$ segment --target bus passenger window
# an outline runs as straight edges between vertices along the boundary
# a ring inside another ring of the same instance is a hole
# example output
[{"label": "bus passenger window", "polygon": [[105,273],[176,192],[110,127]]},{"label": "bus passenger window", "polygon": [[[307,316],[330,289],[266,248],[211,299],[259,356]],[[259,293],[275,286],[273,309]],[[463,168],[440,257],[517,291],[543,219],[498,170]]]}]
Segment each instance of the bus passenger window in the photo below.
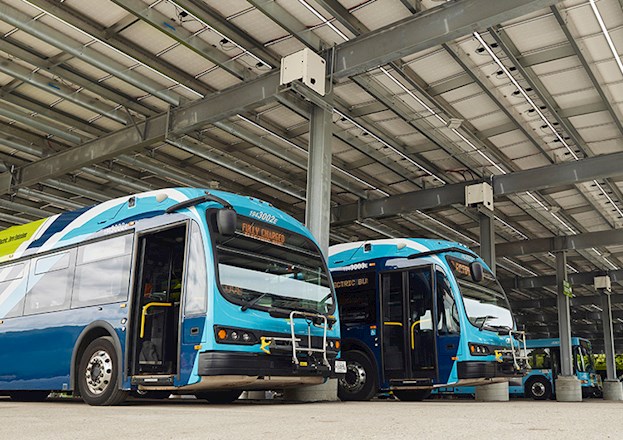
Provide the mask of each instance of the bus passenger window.
[{"label": "bus passenger window", "polygon": [[189,247],[189,258],[187,276],[186,296],[184,310],[185,315],[204,314],[207,309],[207,284],[206,261],[202,236],[198,225],[193,222],[192,224]]},{"label": "bus passenger window", "polygon": [[460,333],[460,325],[457,307],[454,299],[449,281],[443,272],[437,270],[436,274],[437,292],[437,306],[439,318],[438,323],[438,334],[453,334]]},{"label": "bus passenger window", "polygon": [[34,259],[34,269],[31,273],[28,282],[28,292],[26,296],[26,302],[24,314],[26,315],[63,310],[69,308],[72,287],[73,275],[73,263],[75,250],[68,251]]},{"label": "bus passenger window", "polygon": [[72,302],[72,308],[123,301],[127,300],[129,287],[132,245],[133,241],[133,235],[126,235],[89,244],[79,247],[78,252]]},{"label": "bus passenger window", "polygon": [[376,320],[376,297],[375,272],[366,272],[368,273],[347,274],[333,275],[334,286],[338,300],[340,319],[343,324],[373,324]]},{"label": "bus passenger window", "polygon": [[[26,265],[22,263],[11,265],[0,268],[0,298],[2,298],[2,302],[0,302],[0,317],[7,318],[21,316],[24,304],[23,297],[24,288],[22,285],[24,282],[25,269]],[[10,290],[13,295],[7,295]]]}]

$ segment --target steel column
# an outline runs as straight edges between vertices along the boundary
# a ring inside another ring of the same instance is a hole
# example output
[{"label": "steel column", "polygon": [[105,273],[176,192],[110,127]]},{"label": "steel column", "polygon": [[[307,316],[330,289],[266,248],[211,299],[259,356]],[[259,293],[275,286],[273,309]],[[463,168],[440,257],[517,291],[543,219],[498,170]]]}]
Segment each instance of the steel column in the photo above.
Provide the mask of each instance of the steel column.
[{"label": "steel column", "polygon": [[[332,113],[332,108],[328,107],[313,106],[310,122],[310,141],[308,161],[306,214],[305,213],[306,225],[318,241],[323,252],[328,256],[330,220],[331,185],[332,133],[333,128]],[[327,95],[326,100],[331,103],[331,98]]]},{"label": "steel column", "polygon": [[606,380],[616,380],[616,372],[615,353],[611,305],[610,292],[608,292],[604,289],[600,289],[601,293],[602,320],[603,326],[604,340],[606,359],[607,375]]},{"label": "steel column", "polygon": [[496,270],[495,243],[495,234],[494,213],[486,208],[479,208],[478,212],[480,227],[480,255],[485,262],[489,267],[495,276]]},{"label": "steel column", "polygon": [[571,331],[570,310],[569,297],[564,294],[564,282],[567,281],[567,260],[566,251],[556,253],[557,298],[557,303],[559,326],[560,350],[561,372],[561,376],[570,376],[573,374],[571,344]]}]

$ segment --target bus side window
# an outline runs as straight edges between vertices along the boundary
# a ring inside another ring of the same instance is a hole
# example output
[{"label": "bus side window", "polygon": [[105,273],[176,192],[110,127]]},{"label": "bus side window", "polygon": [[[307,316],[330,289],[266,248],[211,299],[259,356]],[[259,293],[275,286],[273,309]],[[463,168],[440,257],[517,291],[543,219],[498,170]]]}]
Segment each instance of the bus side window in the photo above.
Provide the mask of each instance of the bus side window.
[{"label": "bus side window", "polygon": [[[20,263],[0,268],[0,298],[6,297],[4,299],[0,304],[0,317],[6,318],[17,317],[22,315],[24,303],[23,295],[24,289],[22,285],[25,273],[26,263]],[[10,291],[12,291],[14,295],[4,295]],[[20,297],[15,304],[16,296]],[[14,294],[19,290],[21,293]]]},{"label": "bus side window", "polygon": [[443,272],[437,270],[436,274],[437,292],[438,324],[438,334],[453,334],[460,333],[460,325],[457,307],[454,299],[449,281]]},{"label": "bus side window", "polygon": [[374,324],[376,320],[376,297],[375,272],[351,274],[333,275],[334,285],[338,301],[340,319],[343,324]]},{"label": "bus side window", "polygon": [[80,246],[78,250],[74,287],[71,308],[123,301],[127,300],[129,288],[132,245],[134,240],[132,235],[117,237]]},{"label": "bus side window", "polygon": [[75,249],[34,259],[33,262],[34,267],[29,276],[24,315],[28,315],[69,309],[72,287],[75,256]]},{"label": "bus side window", "polygon": [[207,310],[207,283],[206,260],[201,232],[198,225],[192,221],[189,248],[189,254],[186,287],[186,296],[184,308],[184,314],[187,315],[205,314]]}]

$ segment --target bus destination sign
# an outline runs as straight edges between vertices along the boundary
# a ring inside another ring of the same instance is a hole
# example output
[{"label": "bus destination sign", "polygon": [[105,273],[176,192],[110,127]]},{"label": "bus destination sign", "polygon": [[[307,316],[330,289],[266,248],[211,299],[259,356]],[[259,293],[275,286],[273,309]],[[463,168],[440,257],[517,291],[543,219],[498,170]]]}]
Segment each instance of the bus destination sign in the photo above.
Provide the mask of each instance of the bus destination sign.
[{"label": "bus destination sign", "polygon": [[241,230],[242,234],[248,237],[258,240],[281,246],[285,245],[286,239],[286,235],[279,231],[269,228],[263,226],[259,226],[253,223],[242,221],[241,224]]}]

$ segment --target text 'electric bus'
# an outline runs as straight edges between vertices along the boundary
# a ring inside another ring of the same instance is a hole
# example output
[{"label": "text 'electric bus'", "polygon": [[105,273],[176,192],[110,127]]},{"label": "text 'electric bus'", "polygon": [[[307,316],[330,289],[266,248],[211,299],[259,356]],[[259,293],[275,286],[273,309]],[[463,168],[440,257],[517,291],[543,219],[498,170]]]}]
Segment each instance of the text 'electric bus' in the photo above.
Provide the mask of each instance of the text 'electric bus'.
[{"label": "text 'electric bus'", "polygon": [[322,383],[345,367],[343,361],[336,361],[340,346],[336,306],[327,265],[312,235],[298,221],[260,200],[217,191],[181,188],[159,190],[116,199],[82,210],[61,214],[25,225],[12,227],[0,232],[0,392],[17,400],[42,400],[52,391],[72,391],[94,406],[120,404],[130,392],[154,397],[188,393],[215,403],[233,402],[243,390],[268,390]]},{"label": "text 'electric bus'", "polygon": [[481,259],[467,247],[453,242],[421,239],[387,239],[336,245],[330,248],[329,263],[340,310],[342,345],[342,357],[347,363],[347,373],[339,382],[339,397],[344,400],[368,400],[378,393],[392,391],[400,400],[420,400],[428,396],[432,389],[450,384],[473,385],[490,383],[522,374],[524,366],[519,354],[519,339],[525,340],[523,333],[515,331],[515,323],[504,291]]}]

